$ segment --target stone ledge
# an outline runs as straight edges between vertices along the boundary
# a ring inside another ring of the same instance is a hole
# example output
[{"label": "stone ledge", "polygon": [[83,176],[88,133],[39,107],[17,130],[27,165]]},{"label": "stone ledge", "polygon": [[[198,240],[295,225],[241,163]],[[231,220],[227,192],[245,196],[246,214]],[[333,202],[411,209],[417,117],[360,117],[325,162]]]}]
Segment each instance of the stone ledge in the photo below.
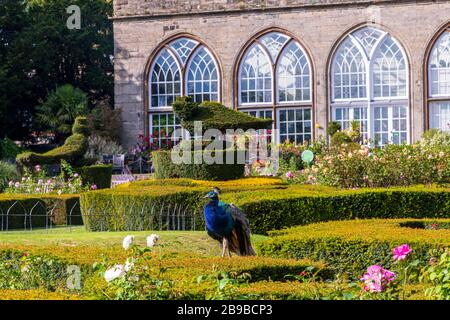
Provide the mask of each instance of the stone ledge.
[{"label": "stone ledge", "polygon": [[158,18],[180,16],[196,14],[215,14],[247,12],[252,11],[281,10],[287,10],[297,8],[314,8],[343,6],[362,5],[398,4],[407,3],[427,3],[446,2],[446,0],[249,0],[245,1],[235,0],[114,0],[114,13],[113,20],[130,19]]}]

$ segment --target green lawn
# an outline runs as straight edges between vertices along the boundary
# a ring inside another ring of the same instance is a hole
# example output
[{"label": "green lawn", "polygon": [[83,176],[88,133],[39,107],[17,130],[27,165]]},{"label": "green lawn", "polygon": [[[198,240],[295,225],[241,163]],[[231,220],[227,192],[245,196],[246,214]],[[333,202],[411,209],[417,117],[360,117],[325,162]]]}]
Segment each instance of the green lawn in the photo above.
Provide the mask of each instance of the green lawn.
[{"label": "green lawn", "polygon": [[[109,248],[114,247],[121,248],[123,238],[128,235],[135,235],[136,244],[145,246],[147,236],[153,233],[160,235],[163,250],[181,253],[192,253],[203,256],[217,256],[221,254],[221,248],[219,243],[208,236],[206,232],[198,231],[148,231],[138,232],[134,231],[126,232],[88,232],[82,227],[77,227],[73,228],[57,228],[50,230],[43,230],[0,233],[0,246],[45,246],[86,247],[84,246],[107,247]],[[252,239],[254,245],[266,239],[266,236],[254,235]]]}]

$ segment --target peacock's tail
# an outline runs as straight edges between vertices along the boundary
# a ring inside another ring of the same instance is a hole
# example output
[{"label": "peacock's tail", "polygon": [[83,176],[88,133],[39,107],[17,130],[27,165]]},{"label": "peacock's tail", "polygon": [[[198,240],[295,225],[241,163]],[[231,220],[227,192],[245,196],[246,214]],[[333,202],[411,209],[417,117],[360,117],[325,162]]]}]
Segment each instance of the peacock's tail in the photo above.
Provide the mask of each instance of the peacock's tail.
[{"label": "peacock's tail", "polygon": [[234,227],[230,237],[228,238],[229,244],[229,249],[236,254],[242,256],[255,256],[256,254],[251,244],[250,233],[250,228],[248,220],[240,209],[233,205],[230,206],[232,210],[232,214],[234,219]]}]

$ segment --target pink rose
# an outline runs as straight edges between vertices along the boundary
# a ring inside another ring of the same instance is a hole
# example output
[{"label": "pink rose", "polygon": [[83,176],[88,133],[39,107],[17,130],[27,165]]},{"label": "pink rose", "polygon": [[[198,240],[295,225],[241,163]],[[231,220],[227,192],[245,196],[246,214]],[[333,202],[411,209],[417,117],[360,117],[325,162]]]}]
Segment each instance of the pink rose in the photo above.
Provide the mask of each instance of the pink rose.
[{"label": "pink rose", "polygon": [[294,174],[290,171],[289,170],[286,174],[286,178],[291,179],[295,178],[294,177]]},{"label": "pink rose", "polygon": [[91,190],[97,190],[98,189],[96,185],[95,184],[91,186]]},{"label": "pink rose", "polygon": [[364,285],[363,289],[368,292],[376,293],[384,291],[389,283],[396,279],[396,275],[395,273],[385,269],[378,265],[374,265],[369,267],[364,275],[360,280],[364,281]]},{"label": "pink rose", "polygon": [[412,251],[408,244],[404,244],[402,245],[397,247],[393,249],[393,259],[396,261],[400,261],[406,259],[407,255],[411,253]]}]

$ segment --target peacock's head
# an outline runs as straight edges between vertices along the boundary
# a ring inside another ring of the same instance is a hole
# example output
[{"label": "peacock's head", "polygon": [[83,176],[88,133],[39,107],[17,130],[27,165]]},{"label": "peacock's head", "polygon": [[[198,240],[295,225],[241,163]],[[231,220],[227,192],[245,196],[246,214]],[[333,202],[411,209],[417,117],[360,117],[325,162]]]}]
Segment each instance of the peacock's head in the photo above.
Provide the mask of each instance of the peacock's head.
[{"label": "peacock's head", "polygon": [[218,201],[219,197],[218,199],[218,193],[216,191],[212,191],[208,193],[207,193],[204,198],[207,198],[211,200],[212,201]]}]

